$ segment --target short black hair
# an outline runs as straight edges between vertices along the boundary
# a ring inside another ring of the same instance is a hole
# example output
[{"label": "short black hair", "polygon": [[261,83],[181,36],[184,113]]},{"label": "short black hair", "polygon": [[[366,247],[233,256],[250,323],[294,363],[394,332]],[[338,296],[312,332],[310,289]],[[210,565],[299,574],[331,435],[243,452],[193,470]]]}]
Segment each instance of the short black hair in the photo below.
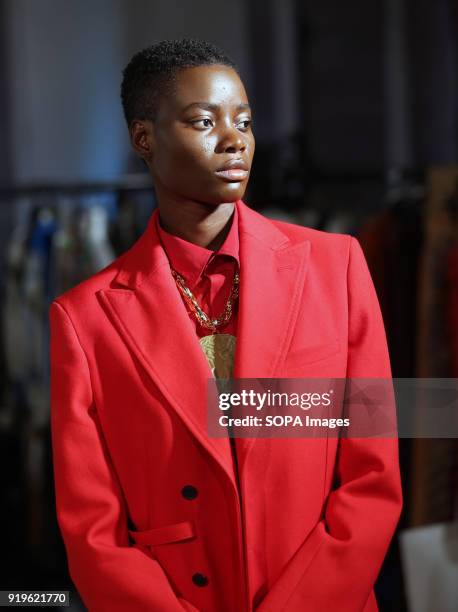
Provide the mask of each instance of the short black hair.
[{"label": "short black hair", "polygon": [[128,127],[134,119],[145,120],[154,120],[160,95],[164,93],[173,81],[177,72],[183,69],[205,65],[222,65],[230,67],[238,72],[237,66],[230,57],[213,44],[202,40],[190,38],[172,40],[164,40],[150,46],[136,53],[122,72],[123,76],[121,87],[121,98],[124,114]]}]

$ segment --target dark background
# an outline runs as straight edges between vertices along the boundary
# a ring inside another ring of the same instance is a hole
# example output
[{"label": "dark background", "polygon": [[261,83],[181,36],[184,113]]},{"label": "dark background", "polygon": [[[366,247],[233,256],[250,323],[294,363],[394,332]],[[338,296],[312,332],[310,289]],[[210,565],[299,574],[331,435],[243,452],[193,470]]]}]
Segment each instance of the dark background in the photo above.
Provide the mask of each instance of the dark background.
[{"label": "dark background", "polygon": [[[266,215],[328,231],[349,233],[361,240],[384,314],[394,377],[458,377],[458,124],[457,73],[458,2],[450,0],[300,0],[207,0],[183,1],[109,0],[66,2],[55,0],[0,0],[0,348],[0,515],[3,523],[1,589],[71,589],[63,545],[55,522],[49,426],[48,308],[53,297],[91,274],[129,247],[144,229],[156,202],[141,162],[132,154],[119,98],[121,71],[135,51],[166,37],[197,36],[222,46],[237,61],[254,109],[256,158],[245,202]],[[458,447],[455,439],[404,439],[399,441],[405,500],[403,515],[375,588],[381,611],[457,610],[458,603],[414,605],[400,542],[402,533],[427,526],[452,526],[458,519]],[[72,609],[80,609],[75,593]],[[450,551],[450,567],[457,568]]]}]

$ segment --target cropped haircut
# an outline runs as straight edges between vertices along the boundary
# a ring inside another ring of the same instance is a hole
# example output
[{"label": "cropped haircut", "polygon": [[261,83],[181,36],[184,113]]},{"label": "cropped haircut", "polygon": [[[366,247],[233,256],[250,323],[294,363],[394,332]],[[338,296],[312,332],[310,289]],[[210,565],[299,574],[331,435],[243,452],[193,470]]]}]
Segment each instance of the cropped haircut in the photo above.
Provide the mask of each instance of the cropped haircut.
[{"label": "cropped haircut", "polygon": [[159,100],[162,95],[171,91],[171,87],[178,72],[187,68],[209,65],[221,65],[230,67],[238,72],[236,64],[221,49],[210,43],[201,40],[190,38],[173,40],[164,40],[148,47],[136,53],[122,72],[121,98],[124,115],[129,129],[133,119],[154,121],[156,114]]}]

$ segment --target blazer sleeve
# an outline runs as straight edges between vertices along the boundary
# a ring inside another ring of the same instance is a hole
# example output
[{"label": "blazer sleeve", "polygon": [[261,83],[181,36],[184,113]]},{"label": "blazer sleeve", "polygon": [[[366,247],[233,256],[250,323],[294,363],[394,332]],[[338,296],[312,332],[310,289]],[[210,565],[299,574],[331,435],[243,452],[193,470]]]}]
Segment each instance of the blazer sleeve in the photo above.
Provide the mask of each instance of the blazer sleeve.
[{"label": "blazer sleeve", "polygon": [[119,483],[108,452],[99,423],[93,397],[88,363],[74,327],[64,307],[55,300],[49,308],[51,376],[51,427],[57,518],[66,549],[70,575],[87,608],[96,612],[138,612],[171,610],[179,612],[197,610],[193,605],[177,596],[158,562],[129,544],[126,509]]},{"label": "blazer sleeve", "polygon": [[[335,610],[341,612],[359,612],[378,609],[372,590],[399,519],[403,501],[399,465],[398,441],[396,437],[384,438],[340,438],[335,470],[337,486],[329,493],[322,519],[317,524],[258,607],[258,612],[320,612],[324,610]],[[384,326],[377,296],[360,244],[355,238],[350,237],[347,274],[348,300],[348,349],[347,378],[392,378]]]}]

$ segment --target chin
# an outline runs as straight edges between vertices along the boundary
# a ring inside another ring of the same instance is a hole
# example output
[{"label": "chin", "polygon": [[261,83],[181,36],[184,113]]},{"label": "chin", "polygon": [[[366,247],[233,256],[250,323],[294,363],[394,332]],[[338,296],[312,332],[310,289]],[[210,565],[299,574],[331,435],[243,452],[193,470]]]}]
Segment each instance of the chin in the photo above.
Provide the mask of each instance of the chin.
[{"label": "chin", "polygon": [[230,202],[234,202],[243,198],[246,191],[247,186],[246,182],[244,183],[228,183],[219,188],[211,197],[212,203],[217,204],[227,203]]}]

